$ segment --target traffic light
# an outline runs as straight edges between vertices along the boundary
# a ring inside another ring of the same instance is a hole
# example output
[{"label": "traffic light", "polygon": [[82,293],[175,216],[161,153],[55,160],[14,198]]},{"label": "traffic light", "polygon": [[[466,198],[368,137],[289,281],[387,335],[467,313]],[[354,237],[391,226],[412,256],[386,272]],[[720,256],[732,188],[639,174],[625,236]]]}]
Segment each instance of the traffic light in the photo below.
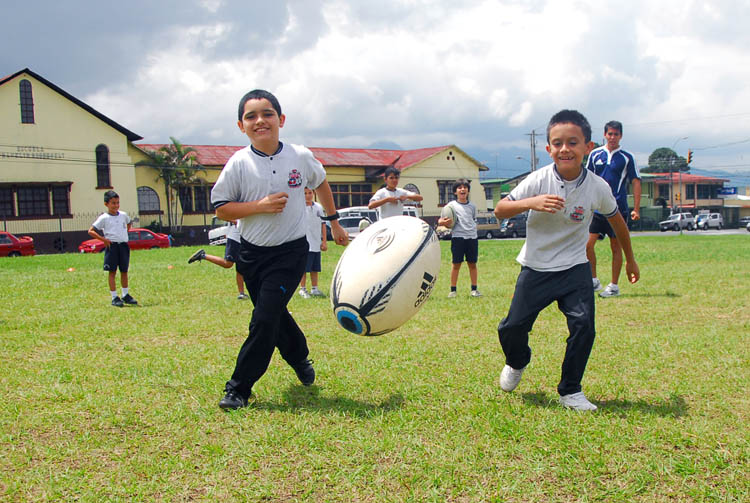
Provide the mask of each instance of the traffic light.
[{"label": "traffic light", "polygon": [[679,192],[675,194],[675,197],[677,201],[680,201],[680,194]]},{"label": "traffic light", "polygon": [[692,150],[689,149],[687,155],[687,164],[690,164],[692,160]]}]

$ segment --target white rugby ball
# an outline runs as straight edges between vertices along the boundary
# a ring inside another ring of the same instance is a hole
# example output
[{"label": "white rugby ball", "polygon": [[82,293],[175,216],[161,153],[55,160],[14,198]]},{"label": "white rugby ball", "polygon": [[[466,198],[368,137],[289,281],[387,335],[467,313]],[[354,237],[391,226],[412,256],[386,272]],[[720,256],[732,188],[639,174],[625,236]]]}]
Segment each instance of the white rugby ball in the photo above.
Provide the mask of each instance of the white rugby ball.
[{"label": "white rugby ball", "polygon": [[456,217],[455,212],[451,205],[447,205],[442,208],[441,213],[441,218],[449,218],[453,221],[449,224],[444,225],[449,229],[452,228],[455,223]]},{"label": "white rugby ball", "polygon": [[372,336],[384,334],[396,329],[410,319],[420,308],[430,295],[437,279],[440,267],[440,247],[436,233],[428,224],[419,218],[407,216],[394,216],[377,221],[366,228],[347,246],[336,267],[331,285],[330,297],[335,318],[343,328],[354,334]]}]

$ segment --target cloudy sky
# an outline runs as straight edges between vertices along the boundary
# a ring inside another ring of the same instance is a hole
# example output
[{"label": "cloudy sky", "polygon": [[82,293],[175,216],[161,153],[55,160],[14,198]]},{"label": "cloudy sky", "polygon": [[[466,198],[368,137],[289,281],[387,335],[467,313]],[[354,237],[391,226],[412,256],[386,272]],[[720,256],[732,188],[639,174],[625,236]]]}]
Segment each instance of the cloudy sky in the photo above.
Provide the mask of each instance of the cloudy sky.
[{"label": "cloudy sky", "polygon": [[238,98],[251,88],[265,88],[277,95],[288,118],[281,139],[314,147],[391,147],[414,148],[454,144],[489,166],[496,177],[512,176],[528,170],[530,132],[542,133],[535,154],[546,164],[544,129],[550,115],[563,108],[580,109],[593,125],[595,141],[601,141],[603,123],[614,118],[624,123],[623,145],[645,166],[649,154],[658,147],[673,147],[681,156],[694,149],[694,169],[729,171],[750,185],[750,5],[746,0],[631,0],[615,2],[580,0],[450,0],[274,0],[132,0],[128,2],[31,0],[4,3],[0,28],[4,40],[0,63],[0,74],[7,75],[28,67],[152,143],[165,142],[173,135],[185,143],[244,145],[247,140],[235,126]]}]

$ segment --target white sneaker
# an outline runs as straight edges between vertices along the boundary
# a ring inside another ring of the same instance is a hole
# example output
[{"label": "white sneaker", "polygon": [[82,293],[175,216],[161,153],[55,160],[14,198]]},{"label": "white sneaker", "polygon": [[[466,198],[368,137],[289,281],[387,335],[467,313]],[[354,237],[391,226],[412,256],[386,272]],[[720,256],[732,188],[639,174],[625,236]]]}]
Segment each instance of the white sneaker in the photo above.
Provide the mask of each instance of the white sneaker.
[{"label": "white sneaker", "polygon": [[300,289],[299,291],[299,295],[303,298],[307,299],[312,298],[306,289]]},{"label": "white sneaker", "polygon": [[521,369],[515,369],[509,366],[510,365],[505,365],[500,375],[500,385],[502,390],[506,392],[512,392],[517,386],[520,383],[525,367]]},{"label": "white sneaker", "polygon": [[239,300],[245,300],[249,299],[249,296],[244,293],[240,293],[237,298]]},{"label": "white sneaker", "polygon": [[610,297],[614,297],[619,295],[620,291],[618,285],[610,282],[604,290],[599,293],[599,296],[603,298]]},{"label": "white sneaker", "polygon": [[482,294],[477,290],[472,290],[471,292],[471,296],[474,297],[482,297]]},{"label": "white sneaker", "polygon": [[595,292],[601,291],[603,288],[599,279],[597,278],[593,278],[592,283],[593,281],[593,287]]},{"label": "white sneaker", "polygon": [[457,296],[457,292],[455,291],[451,291],[448,295],[447,297],[450,298],[455,298]]},{"label": "white sneaker", "polygon": [[592,411],[597,410],[597,407],[589,401],[582,392],[581,392],[560,396],[559,401],[562,406],[570,409],[582,411]]},{"label": "white sneaker", "polygon": [[315,297],[325,297],[325,294],[322,292],[317,288],[313,288],[310,292],[311,295]]}]

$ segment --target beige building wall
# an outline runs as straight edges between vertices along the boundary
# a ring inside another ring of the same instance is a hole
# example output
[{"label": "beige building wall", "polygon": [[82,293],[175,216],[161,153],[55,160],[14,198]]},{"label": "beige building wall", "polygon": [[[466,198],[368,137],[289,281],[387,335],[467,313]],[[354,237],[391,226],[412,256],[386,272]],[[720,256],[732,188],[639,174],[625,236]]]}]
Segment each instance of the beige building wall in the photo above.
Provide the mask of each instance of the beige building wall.
[{"label": "beige building wall", "polygon": [[399,186],[403,187],[408,184],[415,184],[424,198],[422,204],[422,217],[439,216],[442,207],[439,203],[439,196],[438,181],[452,182],[459,178],[468,178],[471,182],[470,200],[477,207],[478,211],[484,211],[487,203],[485,197],[484,190],[479,181],[479,165],[473,161],[457,147],[451,147],[402,171]]},{"label": "beige building wall", "polygon": [[[0,183],[71,182],[70,195],[70,210],[71,214],[104,212],[103,195],[107,189],[97,189],[96,162],[95,149],[100,144],[106,145],[109,151],[111,186],[121,195],[123,211],[137,214],[136,184],[132,160],[129,154],[129,143],[125,135],[30,75],[23,73],[0,86],[0,175]],[[21,124],[19,82],[25,79],[31,83],[34,107],[34,124]]]}]

